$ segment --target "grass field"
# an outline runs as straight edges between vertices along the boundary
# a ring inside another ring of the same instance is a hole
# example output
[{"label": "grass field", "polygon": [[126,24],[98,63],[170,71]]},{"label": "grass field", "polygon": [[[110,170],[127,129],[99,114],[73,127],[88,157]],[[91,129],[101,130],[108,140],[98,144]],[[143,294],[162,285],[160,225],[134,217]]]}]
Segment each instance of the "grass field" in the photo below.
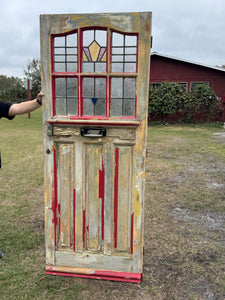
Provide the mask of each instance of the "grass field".
[{"label": "grass field", "polygon": [[4,253],[4,257],[0,261],[0,299],[158,299],[225,299],[225,137],[221,134],[224,130],[221,124],[157,126],[149,127],[148,142],[150,153],[147,163],[145,209],[145,240],[144,275],[142,284],[122,283],[45,275],[44,230],[43,148],[43,138],[41,120],[41,111],[37,111],[31,114],[31,120],[24,116],[16,117],[14,121],[0,120],[0,131],[2,162],[0,173],[0,248]]}]

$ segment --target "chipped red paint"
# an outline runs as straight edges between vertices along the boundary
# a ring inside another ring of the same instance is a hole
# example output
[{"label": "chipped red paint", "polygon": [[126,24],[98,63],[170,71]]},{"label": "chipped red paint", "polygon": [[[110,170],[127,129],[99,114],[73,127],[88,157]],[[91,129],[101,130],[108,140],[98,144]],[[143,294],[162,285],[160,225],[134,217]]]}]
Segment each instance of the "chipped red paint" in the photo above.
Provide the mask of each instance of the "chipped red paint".
[{"label": "chipped red paint", "polygon": [[85,231],[86,231],[85,229],[86,225],[85,227],[86,221],[86,213],[84,209],[83,212],[83,248],[85,248]]},{"label": "chipped red paint", "polygon": [[61,207],[59,202],[57,206],[58,210],[58,223],[59,237],[61,234]]},{"label": "chipped red paint", "polygon": [[104,240],[104,199],[105,195],[104,193],[105,179],[105,175],[104,162],[102,157],[102,170],[99,170],[99,198],[103,199],[102,200],[102,205],[101,209],[102,209],[101,213],[102,221],[101,219],[102,227],[102,240]]},{"label": "chipped red paint", "polygon": [[52,268],[48,268],[45,273],[51,275],[56,275],[67,276],[85,278],[103,279],[106,280],[112,280],[124,282],[140,283],[142,279],[142,274],[140,273],[117,272],[113,271],[107,271],[97,270],[95,271],[91,274],[82,274],[74,273],[60,272],[52,270],[50,269]]},{"label": "chipped red paint", "polygon": [[134,213],[132,213],[131,218],[131,235],[130,244],[131,254],[133,254],[133,225],[134,217]]},{"label": "chipped red paint", "polygon": [[75,252],[76,250],[76,245],[75,236],[76,228],[75,224],[76,218],[76,191],[74,188],[73,193],[73,248]]},{"label": "chipped red paint", "polygon": [[116,148],[115,151],[115,169],[114,186],[114,248],[117,248],[117,228],[118,210],[118,181],[119,163],[119,148]]},{"label": "chipped red paint", "polygon": [[53,189],[54,189],[53,193],[52,206],[53,217],[52,222],[54,225],[54,238],[55,248],[56,246],[56,237],[57,219],[57,166],[56,155],[56,151],[54,147],[53,152],[53,165],[54,171],[53,169],[54,174]]}]

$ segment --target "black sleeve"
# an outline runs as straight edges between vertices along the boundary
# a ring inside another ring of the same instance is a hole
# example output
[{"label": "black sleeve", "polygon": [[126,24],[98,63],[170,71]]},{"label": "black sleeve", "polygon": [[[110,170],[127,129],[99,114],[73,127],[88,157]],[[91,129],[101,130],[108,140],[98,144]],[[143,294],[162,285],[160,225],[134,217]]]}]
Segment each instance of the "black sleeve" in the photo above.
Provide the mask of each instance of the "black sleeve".
[{"label": "black sleeve", "polygon": [[13,116],[9,116],[8,113],[10,108],[12,104],[13,103],[7,103],[0,101],[0,118],[4,117],[9,119],[10,120],[11,120],[15,117]]}]

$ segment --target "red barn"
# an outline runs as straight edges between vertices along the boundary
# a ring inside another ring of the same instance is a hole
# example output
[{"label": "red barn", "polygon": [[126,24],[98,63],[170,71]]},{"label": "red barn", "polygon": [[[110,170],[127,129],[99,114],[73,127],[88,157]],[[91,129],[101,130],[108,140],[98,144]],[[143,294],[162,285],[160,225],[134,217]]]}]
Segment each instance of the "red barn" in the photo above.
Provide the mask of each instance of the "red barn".
[{"label": "red barn", "polygon": [[212,67],[184,60],[153,52],[151,55],[150,83],[150,86],[157,87],[160,83],[164,81],[175,82],[185,85],[188,90],[191,90],[192,87],[198,83],[203,83],[209,85],[215,92],[218,97],[221,98],[223,113],[218,120],[225,122],[225,69],[221,69],[216,67]]}]

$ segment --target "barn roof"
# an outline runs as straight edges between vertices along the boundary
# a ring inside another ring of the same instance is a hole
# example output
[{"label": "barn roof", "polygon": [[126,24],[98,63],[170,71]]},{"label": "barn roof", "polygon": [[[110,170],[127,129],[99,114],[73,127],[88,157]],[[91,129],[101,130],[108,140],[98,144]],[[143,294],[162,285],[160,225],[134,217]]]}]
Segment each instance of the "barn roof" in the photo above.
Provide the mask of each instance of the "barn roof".
[{"label": "barn roof", "polygon": [[175,57],[159,53],[155,51],[154,50],[151,54],[151,56],[157,56],[170,59],[173,60],[179,61],[191,64],[197,65],[203,67],[208,68],[219,71],[224,72],[225,72],[225,69],[217,67],[210,66],[208,65],[202,64],[195,62],[183,59],[182,59]]}]

